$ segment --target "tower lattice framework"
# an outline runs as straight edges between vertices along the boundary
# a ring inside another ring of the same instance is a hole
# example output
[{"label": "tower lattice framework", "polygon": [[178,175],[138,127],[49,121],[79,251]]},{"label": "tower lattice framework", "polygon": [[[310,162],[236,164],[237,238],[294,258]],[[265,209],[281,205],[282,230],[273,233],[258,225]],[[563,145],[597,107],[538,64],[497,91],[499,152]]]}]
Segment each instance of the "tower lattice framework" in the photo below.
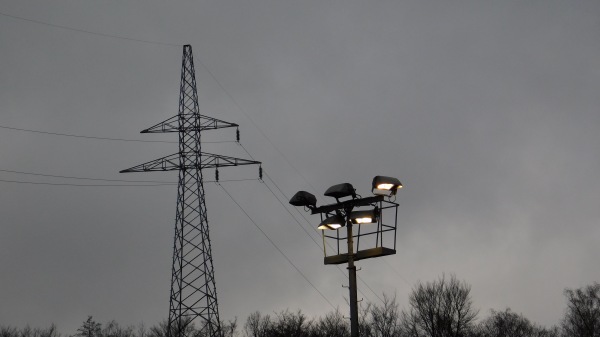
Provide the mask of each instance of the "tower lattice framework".
[{"label": "tower lattice framework", "polygon": [[179,141],[179,152],[121,171],[123,172],[179,171],[177,203],[173,251],[168,329],[169,337],[187,337],[191,335],[190,323],[194,323],[196,329],[201,331],[201,336],[222,336],[218,307],[216,286],[203,183],[202,169],[230,166],[261,164],[257,161],[243,159],[201,152],[201,131],[225,128],[238,128],[237,124],[227,122],[199,114],[199,109],[192,50],[191,45],[184,45],[183,51],[178,114],[141,132],[142,133],[178,133]]}]

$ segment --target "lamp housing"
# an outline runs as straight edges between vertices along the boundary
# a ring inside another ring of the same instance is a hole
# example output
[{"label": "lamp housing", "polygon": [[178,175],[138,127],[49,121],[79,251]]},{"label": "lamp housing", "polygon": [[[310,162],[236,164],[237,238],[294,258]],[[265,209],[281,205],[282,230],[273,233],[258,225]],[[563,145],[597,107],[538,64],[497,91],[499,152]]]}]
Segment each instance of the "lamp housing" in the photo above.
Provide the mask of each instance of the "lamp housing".
[{"label": "lamp housing", "polygon": [[323,230],[336,230],[340,228],[345,226],[345,221],[343,217],[338,215],[333,215],[335,216],[328,217],[320,223],[318,227],[316,228]]},{"label": "lamp housing", "polygon": [[349,196],[356,198],[356,193],[354,187],[349,183],[341,183],[343,184],[339,184],[329,187],[324,194],[326,196],[332,197],[337,199]]},{"label": "lamp housing", "polygon": [[299,191],[290,199],[289,203],[292,205],[300,207],[303,206],[310,208],[315,208],[316,206],[316,197],[312,194],[308,192],[304,191]]},{"label": "lamp housing", "polygon": [[379,216],[379,211],[376,207],[375,209],[369,210],[358,211],[354,211],[350,213],[350,219],[353,224],[370,224],[377,223]]},{"label": "lamp housing", "polygon": [[372,182],[372,193],[376,195],[386,195],[388,196],[395,195],[398,189],[402,188],[401,182],[396,178],[384,176],[375,176]]}]

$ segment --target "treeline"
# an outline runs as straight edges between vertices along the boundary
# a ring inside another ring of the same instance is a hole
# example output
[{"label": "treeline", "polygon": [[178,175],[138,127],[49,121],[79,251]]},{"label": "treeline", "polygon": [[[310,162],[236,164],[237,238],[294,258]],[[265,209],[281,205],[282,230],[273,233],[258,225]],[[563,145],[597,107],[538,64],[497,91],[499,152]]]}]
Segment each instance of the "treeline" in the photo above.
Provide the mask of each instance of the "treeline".
[{"label": "treeline", "polygon": [[[443,276],[432,282],[418,283],[411,291],[407,308],[401,311],[395,297],[384,295],[382,303],[368,303],[360,307],[359,318],[359,336],[364,337],[600,337],[600,284],[596,283],[577,289],[566,289],[564,293],[566,304],[564,316],[555,326],[545,327],[534,323],[522,315],[506,309],[500,311],[492,310],[485,318],[479,318],[479,311],[473,307],[469,285],[453,276]],[[243,325],[239,326],[237,320],[221,323],[224,337],[350,337],[350,321],[338,310],[329,313],[322,317],[310,318],[301,312],[285,310],[271,314],[263,314],[257,311],[249,315]],[[75,334],[66,337],[167,337],[167,323],[163,322],[148,328],[143,325],[126,327],[120,326],[115,320],[102,324],[95,321],[90,315]],[[47,329],[17,328],[0,325],[0,337],[62,337],[54,325]],[[186,325],[184,336],[189,337],[204,337],[203,330],[191,323]]]}]

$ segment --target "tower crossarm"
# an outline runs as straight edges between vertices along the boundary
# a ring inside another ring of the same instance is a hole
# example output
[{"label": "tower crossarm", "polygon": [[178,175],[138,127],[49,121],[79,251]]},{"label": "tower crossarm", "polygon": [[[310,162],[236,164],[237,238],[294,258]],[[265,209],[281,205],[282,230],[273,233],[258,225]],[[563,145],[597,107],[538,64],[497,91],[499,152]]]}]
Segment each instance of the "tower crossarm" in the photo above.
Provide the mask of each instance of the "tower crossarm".
[{"label": "tower crossarm", "polygon": [[260,165],[262,162],[257,161],[208,153],[201,152],[197,162],[199,164],[193,164],[194,160],[191,161],[183,160],[190,163],[185,165],[180,165],[180,156],[186,158],[193,158],[197,154],[193,152],[189,152],[187,153],[177,153],[154,160],[120,171],[120,173],[141,172],[171,171],[176,170],[185,170],[200,169],[224,167],[230,166],[253,165]]},{"label": "tower crossarm", "polygon": [[262,163],[258,161],[251,160],[239,158],[201,152],[201,169],[210,168],[214,168],[231,166],[252,165],[261,165]]},{"label": "tower crossarm", "polygon": [[[151,127],[141,131],[141,133],[164,133],[181,132],[195,130],[200,131],[224,128],[238,127],[238,124],[228,122],[207,116],[190,114],[180,114],[172,117]],[[194,117],[196,118],[189,118]]]},{"label": "tower crossarm", "polygon": [[180,158],[179,152],[174,154],[170,155],[147,162],[124,170],[121,170],[120,173],[141,172],[171,171],[180,169],[179,156]]}]

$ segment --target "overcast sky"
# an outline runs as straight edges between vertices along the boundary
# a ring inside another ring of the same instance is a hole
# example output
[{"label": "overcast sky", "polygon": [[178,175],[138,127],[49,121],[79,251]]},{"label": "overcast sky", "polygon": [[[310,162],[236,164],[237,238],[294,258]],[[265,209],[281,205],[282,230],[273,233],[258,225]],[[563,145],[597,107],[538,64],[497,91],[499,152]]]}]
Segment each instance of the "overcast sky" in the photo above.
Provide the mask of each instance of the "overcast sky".
[{"label": "overcast sky", "polygon": [[[403,309],[413,284],[451,273],[471,284],[474,303],[481,316],[508,307],[542,325],[558,324],[565,307],[562,291],[599,281],[600,202],[600,1],[348,1],[228,1],[140,1],[0,1],[0,159],[0,319],[0,324],[44,327],[54,322],[63,333],[72,334],[89,314],[102,323],[114,318],[122,324],[155,324],[167,317],[177,186],[84,187],[73,184],[121,184],[125,183],[25,175],[6,171],[104,179],[176,181],[176,173],[121,174],[117,171],[178,151],[175,143],[146,143],[77,138],[13,130],[6,127],[97,137],[176,141],[176,135],[139,135],[139,131],[177,114],[182,44],[193,45],[201,113],[241,125],[242,143],[287,197],[305,189],[317,195],[319,204],[332,202],[321,194],[331,185],[350,181],[362,195],[368,195],[373,175],[397,176],[406,186],[399,194],[398,255],[359,262],[359,298],[376,303],[383,293],[396,294]],[[269,242],[218,185],[205,184],[221,319],[245,318],[255,310],[268,313],[289,308],[317,317],[333,309]],[[322,265],[322,250],[299,226],[303,226],[318,243],[317,218],[304,213],[311,226],[291,207],[295,221],[268,189],[278,190],[269,180],[221,183],[257,223],[331,303],[346,313],[347,281],[336,267]],[[248,158],[241,146],[230,143],[205,143],[204,151]],[[221,169],[221,180],[257,178],[255,167]],[[210,142],[236,139],[233,129],[204,133],[203,140]],[[71,185],[34,185],[6,181],[37,182]],[[214,172],[206,171],[205,180],[213,180]]]}]

